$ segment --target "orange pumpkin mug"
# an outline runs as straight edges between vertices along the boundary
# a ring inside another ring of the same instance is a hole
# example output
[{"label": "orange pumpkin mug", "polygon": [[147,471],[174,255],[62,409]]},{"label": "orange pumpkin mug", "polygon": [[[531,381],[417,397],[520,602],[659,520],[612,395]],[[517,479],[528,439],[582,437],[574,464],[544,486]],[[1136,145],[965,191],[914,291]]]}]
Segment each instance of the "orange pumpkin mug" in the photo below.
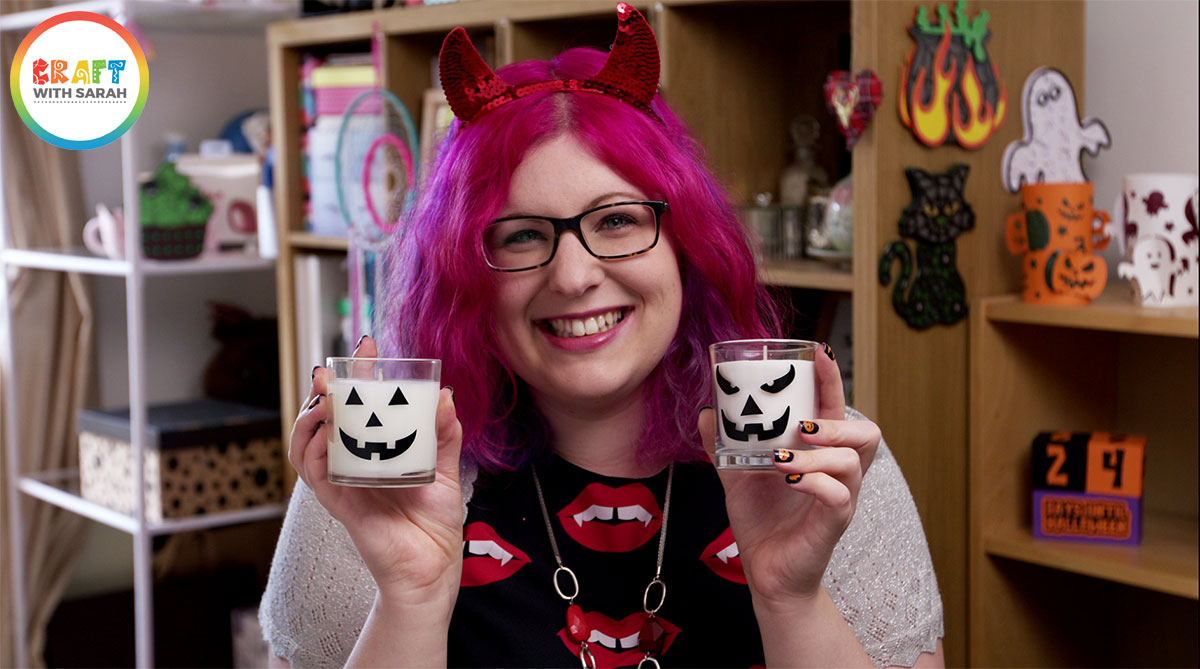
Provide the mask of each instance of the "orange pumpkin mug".
[{"label": "orange pumpkin mug", "polygon": [[1027,302],[1053,305],[1084,305],[1102,293],[1107,281],[1107,263],[1094,252],[1107,248],[1110,238],[1104,228],[1111,219],[1108,212],[1093,207],[1094,184],[1088,182],[1025,184],[1021,189],[1023,210],[1007,217],[1005,233],[1007,245],[1011,253],[1024,256],[1022,264],[1024,283],[1022,298]]}]

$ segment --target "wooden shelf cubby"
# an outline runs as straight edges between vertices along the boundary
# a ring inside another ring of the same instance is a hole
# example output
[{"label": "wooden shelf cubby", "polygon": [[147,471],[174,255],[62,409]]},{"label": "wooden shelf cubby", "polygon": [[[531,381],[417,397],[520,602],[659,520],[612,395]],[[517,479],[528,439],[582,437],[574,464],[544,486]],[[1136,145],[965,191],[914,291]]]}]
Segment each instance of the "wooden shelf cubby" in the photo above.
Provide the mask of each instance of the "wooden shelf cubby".
[{"label": "wooden shelf cubby", "polygon": [[[1198,585],[1197,458],[1197,309],[1152,309],[1133,305],[1126,291],[1111,290],[1090,306],[1065,308],[1026,304],[1013,294],[981,300],[971,322],[970,565],[970,663],[983,666],[1158,665],[1195,665]],[[1032,534],[1031,441],[1038,432],[1059,430],[1124,432],[1147,435],[1142,544],[1130,547],[1080,541],[1035,539]],[[1138,629],[1188,625],[1193,632],[1147,644]],[[1048,628],[1045,620],[1056,615],[1062,623]]]}]

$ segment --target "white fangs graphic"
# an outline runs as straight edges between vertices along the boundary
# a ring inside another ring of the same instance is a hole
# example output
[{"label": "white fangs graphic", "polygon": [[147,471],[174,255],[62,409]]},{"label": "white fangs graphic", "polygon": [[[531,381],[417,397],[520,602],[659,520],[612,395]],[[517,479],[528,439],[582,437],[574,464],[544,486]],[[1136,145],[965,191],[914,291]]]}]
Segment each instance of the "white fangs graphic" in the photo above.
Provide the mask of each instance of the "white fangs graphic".
[{"label": "white fangs graphic", "polygon": [[567,338],[580,337],[604,332],[610,329],[617,323],[623,320],[623,310],[618,309],[588,317],[584,319],[550,319],[548,323],[553,334],[558,337]]},{"label": "white fangs graphic", "polygon": [[635,633],[619,639],[614,638],[593,629],[587,643],[597,643],[610,650],[617,651],[628,649],[636,648],[638,644],[639,633]]},{"label": "white fangs graphic", "polygon": [[714,555],[724,563],[728,564],[731,559],[740,556],[736,542],[734,542]]},{"label": "white fangs graphic", "polygon": [[643,522],[644,526],[648,526],[654,517],[639,505],[619,507],[615,508],[595,505],[591,505],[589,508],[572,516],[580,528],[585,521],[589,521],[597,519],[604,520],[612,520],[615,513],[618,520],[635,520]]},{"label": "white fangs graphic", "polygon": [[500,561],[501,566],[506,565],[514,556],[503,549],[493,541],[489,540],[471,540],[467,542],[467,552],[472,555],[488,556]]}]

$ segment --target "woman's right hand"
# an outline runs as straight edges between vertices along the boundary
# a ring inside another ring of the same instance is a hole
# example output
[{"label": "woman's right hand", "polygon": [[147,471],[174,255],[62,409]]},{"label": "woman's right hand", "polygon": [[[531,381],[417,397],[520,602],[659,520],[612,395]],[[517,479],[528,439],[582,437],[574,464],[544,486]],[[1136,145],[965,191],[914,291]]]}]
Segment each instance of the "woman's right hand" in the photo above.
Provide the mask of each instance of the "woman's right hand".
[{"label": "woman's right hand", "polygon": [[[441,389],[437,412],[437,472],[433,484],[410,488],[365,488],[336,485],[328,481],[327,431],[332,409],[327,394],[327,369],[314,368],[312,389],[293,426],[289,448],[289,461],[323,506],[343,524],[379,588],[379,596],[397,606],[425,606],[427,612],[443,607],[447,620],[461,580],[463,511],[459,477],[459,462],[462,432],[454,410],[452,389]],[[364,336],[354,354],[358,357],[376,357],[377,349],[373,339]]]}]

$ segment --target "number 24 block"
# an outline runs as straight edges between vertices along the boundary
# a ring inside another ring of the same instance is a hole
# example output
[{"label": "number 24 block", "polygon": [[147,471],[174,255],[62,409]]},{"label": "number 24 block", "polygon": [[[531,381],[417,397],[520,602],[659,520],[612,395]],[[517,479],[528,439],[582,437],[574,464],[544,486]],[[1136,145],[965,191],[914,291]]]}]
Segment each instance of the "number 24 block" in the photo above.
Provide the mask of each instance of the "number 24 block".
[{"label": "number 24 block", "polygon": [[1035,437],[1032,448],[1033,528],[1035,538],[1069,539],[1132,545],[1140,545],[1142,530],[1143,471],[1146,440],[1145,436],[1095,432],[1042,432]]}]

